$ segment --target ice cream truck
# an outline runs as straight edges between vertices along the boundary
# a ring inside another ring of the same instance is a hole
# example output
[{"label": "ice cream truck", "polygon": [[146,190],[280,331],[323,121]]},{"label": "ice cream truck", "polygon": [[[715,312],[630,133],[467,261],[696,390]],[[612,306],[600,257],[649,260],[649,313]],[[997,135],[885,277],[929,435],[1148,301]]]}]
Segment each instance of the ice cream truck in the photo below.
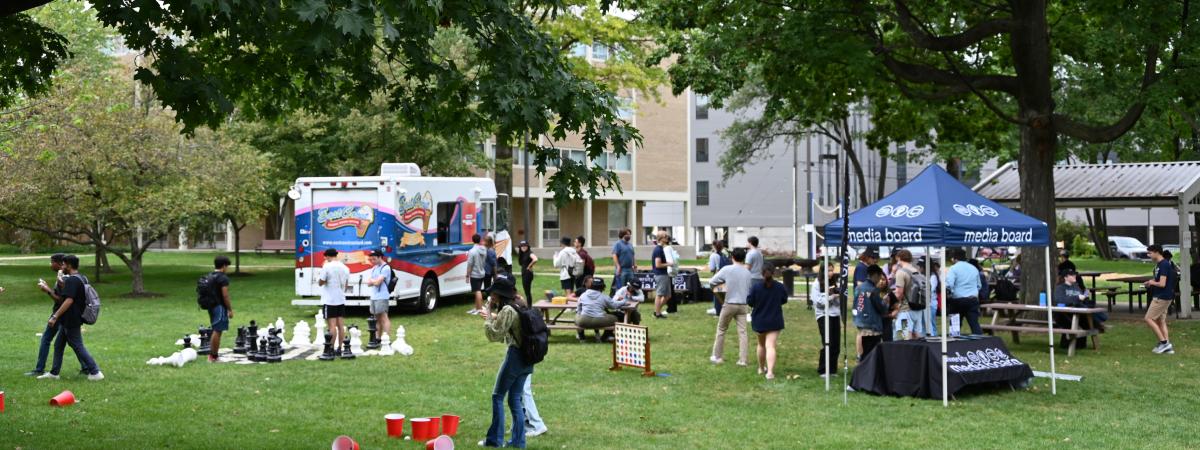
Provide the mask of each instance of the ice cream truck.
[{"label": "ice cream truck", "polygon": [[295,202],[295,294],[301,298],[292,301],[293,305],[319,305],[322,287],[316,281],[325,262],[324,251],[330,248],[338,249],[338,257],[350,268],[351,276],[346,293],[348,306],[368,306],[371,289],[367,284],[371,267],[367,257],[374,249],[382,250],[397,282],[391,296],[392,305],[413,306],[424,313],[433,310],[441,297],[471,292],[466,263],[473,235],[494,235],[496,255],[510,261],[511,239],[506,231],[495,232],[497,193],[492,179],[461,177],[424,177],[415,163],[384,163],[379,176],[298,178],[287,194]]}]

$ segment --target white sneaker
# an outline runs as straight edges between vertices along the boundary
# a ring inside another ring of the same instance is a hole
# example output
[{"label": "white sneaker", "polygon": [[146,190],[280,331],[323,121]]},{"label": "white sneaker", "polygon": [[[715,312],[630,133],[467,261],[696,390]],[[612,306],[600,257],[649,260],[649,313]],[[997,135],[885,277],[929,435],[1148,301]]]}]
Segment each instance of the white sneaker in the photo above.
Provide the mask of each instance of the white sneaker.
[{"label": "white sneaker", "polygon": [[717,312],[715,308],[710,308],[705,312],[709,315],[712,316],[717,316]]},{"label": "white sneaker", "polygon": [[88,375],[88,377],[87,377],[89,381],[99,381],[104,379],[105,377],[103,373],[101,372],[97,372],[96,374],[92,375]]},{"label": "white sneaker", "polygon": [[471,309],[466,312],[466,313],[470,315],[478,315],[479,313],[480,312],[476,309]]},{"label": "white sneaker", "polygon": [[61,376],[53,374],[49,372],[47,372],[35,378],[38,379],[52,379],[56,380],[61,378],[59,377]]},{"label": "white sneaker", "polygon": [[669,314],[665,311],[661,313],[661,316],[664,318],[666,318],[668,315]]},{"label": "white sneaker", "polygon": [[538,430],[526,431],[526,437],[533,437],[538,436],[544,434],[548,431],[548,428],[544,428],[540,430]]},{"label": "white sneaker", "polygon": [[1152,352],[1156,354],[1161,354],[1167,351],[1168,345],[1167,343],[1160,343],[1153,348]]},{"label": "white sneaker", "polygon": [[723,359],[715,356],[710,356],[710,361],[714,364],[719,364],[723,363]]},{"label": "white sneaker", "polygon": [[1169,342],[1164,345],[1163,351],[1159,353],[1166,354],[1174,354],[1173,344]]}]

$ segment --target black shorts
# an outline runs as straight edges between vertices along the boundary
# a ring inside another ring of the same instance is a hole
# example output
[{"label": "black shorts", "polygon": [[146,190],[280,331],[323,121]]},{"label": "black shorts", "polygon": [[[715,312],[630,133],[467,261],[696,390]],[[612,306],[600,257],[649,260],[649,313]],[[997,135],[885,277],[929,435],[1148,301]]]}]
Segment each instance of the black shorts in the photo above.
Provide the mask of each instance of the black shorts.
[{"label": "black shorts", "polygon": [[344,317],[345,313],[345,305],[323,305],[323,314],[326,319],[339,318]]},{"label": "black shorts", "polygon": [[482,291],[485,287],[485,278],[475,278],[471,277],[470,280],[471,292],[478,292]]}]

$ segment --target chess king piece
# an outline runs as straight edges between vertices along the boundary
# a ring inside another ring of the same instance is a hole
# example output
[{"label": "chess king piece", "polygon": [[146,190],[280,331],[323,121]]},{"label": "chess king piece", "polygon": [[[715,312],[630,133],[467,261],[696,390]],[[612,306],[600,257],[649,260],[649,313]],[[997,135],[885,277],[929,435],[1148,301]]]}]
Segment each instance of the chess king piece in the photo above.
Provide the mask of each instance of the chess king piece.
[{"label": "chess king piece", "polygon": [[414,352],[413,348],[406,343],[406,330],[401,324],[397,329],[397,338],[395,343],[393,343],[394,350],[404,356],[411,356]]},{"label": "chess king piece", "polygon": [[335,359],[335,357],[331,333],[325,330],[324,334],[319,336],[319,339],[323,342],[324,348],[323,353],[319,357],[320,360],[327,361],[331,361]]},{"label": "chess king piece", "polygon": [[367,321],[368,327],[369,339],[367,345],[367,349],[379,349],[382,343],[378,337],[377,319],[373,315],[368,317]]},{"label": "chess king piece", "polygon": [[343,341],[342,346],[342,351],[339,358],[346,359],[355,359],[356,357],[351,348],[351,340],[348,335]]},{"label": "chess king piece", "polygon": [[306,321],[301,320],[294,326],[293,335],[290,345],[293,347],[303,348],[307,348],[312,344],[309,340],[310,334],[309,336],[310,331]]},{"label": "chess king piece", "polygon": [[184,335],[183,338],[183,345],[182,343],[184,349],[191,348],[192,348],[191,340],[191,336],[189,335]]},{"label": "chess king piece", "polygon": [[253,355],[257,353],[257,339],[256,339],[258,327],[257,326],[256,321],[252,320],[247,330],[245,338],[247,345],[247,355],[252,357]]},{"label": "chess king piece", "polygon": [[316,347],[324,345],[329,338],[326,337],[331,335],[326,332],[326,324],[323,320],[314,323],[316,330],[316,337],[312,344],[315,348]]},{"label": "chess king piece", "polygon": [[235,343],[235,347],[232,351],[236,354],[244,354],[247,352],[246,341],[246,326],[238,327]]},{"label": "chess king piece", "polygon": [[396,353],[392,346],[391,342],[390,337],[387,333],[383,333],[381,341],[381,346],[379,354],[383,356],[391,356]]},{"label": "chess king piece", "polygon": [[211,329],[204,326],[199,326],[200,344],[200,348],[197,350],[198,354],[207,355],[211,352],[210,344],[211,334]]},{"label": "chess king piece", "polygon": [[270,335],[268,338],[268,347],[269,349],[267,357],[267,362],[272,363],[277,363],[282,361],[282,346],[283,340],[280,336],[282,330],[274,328],[270,329]]},{"label": "chess king piece", "polygon": [[361,332],[356,325],[352,325],[348,330],[348,334],[350,335],[350,346],[352,353],[357,354],[361,354],[363,353],[361,336]]}]

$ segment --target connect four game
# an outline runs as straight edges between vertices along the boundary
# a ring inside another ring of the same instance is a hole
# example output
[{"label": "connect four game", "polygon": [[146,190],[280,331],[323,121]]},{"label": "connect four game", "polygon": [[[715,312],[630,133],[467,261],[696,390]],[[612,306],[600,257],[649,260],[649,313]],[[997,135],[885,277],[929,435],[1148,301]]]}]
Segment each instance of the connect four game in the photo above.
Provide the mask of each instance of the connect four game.
[{"label": "connect four game", "polygon": [[650,355],[650,347],[648,337],[648,328],[641,326],[617,323],[614,330],[615,336],[613,343],[613,365],[610,370],[620,370],[623,366],[634,367],[643,369],[643,376],[652,376],[656,374],[651,370]]}]

